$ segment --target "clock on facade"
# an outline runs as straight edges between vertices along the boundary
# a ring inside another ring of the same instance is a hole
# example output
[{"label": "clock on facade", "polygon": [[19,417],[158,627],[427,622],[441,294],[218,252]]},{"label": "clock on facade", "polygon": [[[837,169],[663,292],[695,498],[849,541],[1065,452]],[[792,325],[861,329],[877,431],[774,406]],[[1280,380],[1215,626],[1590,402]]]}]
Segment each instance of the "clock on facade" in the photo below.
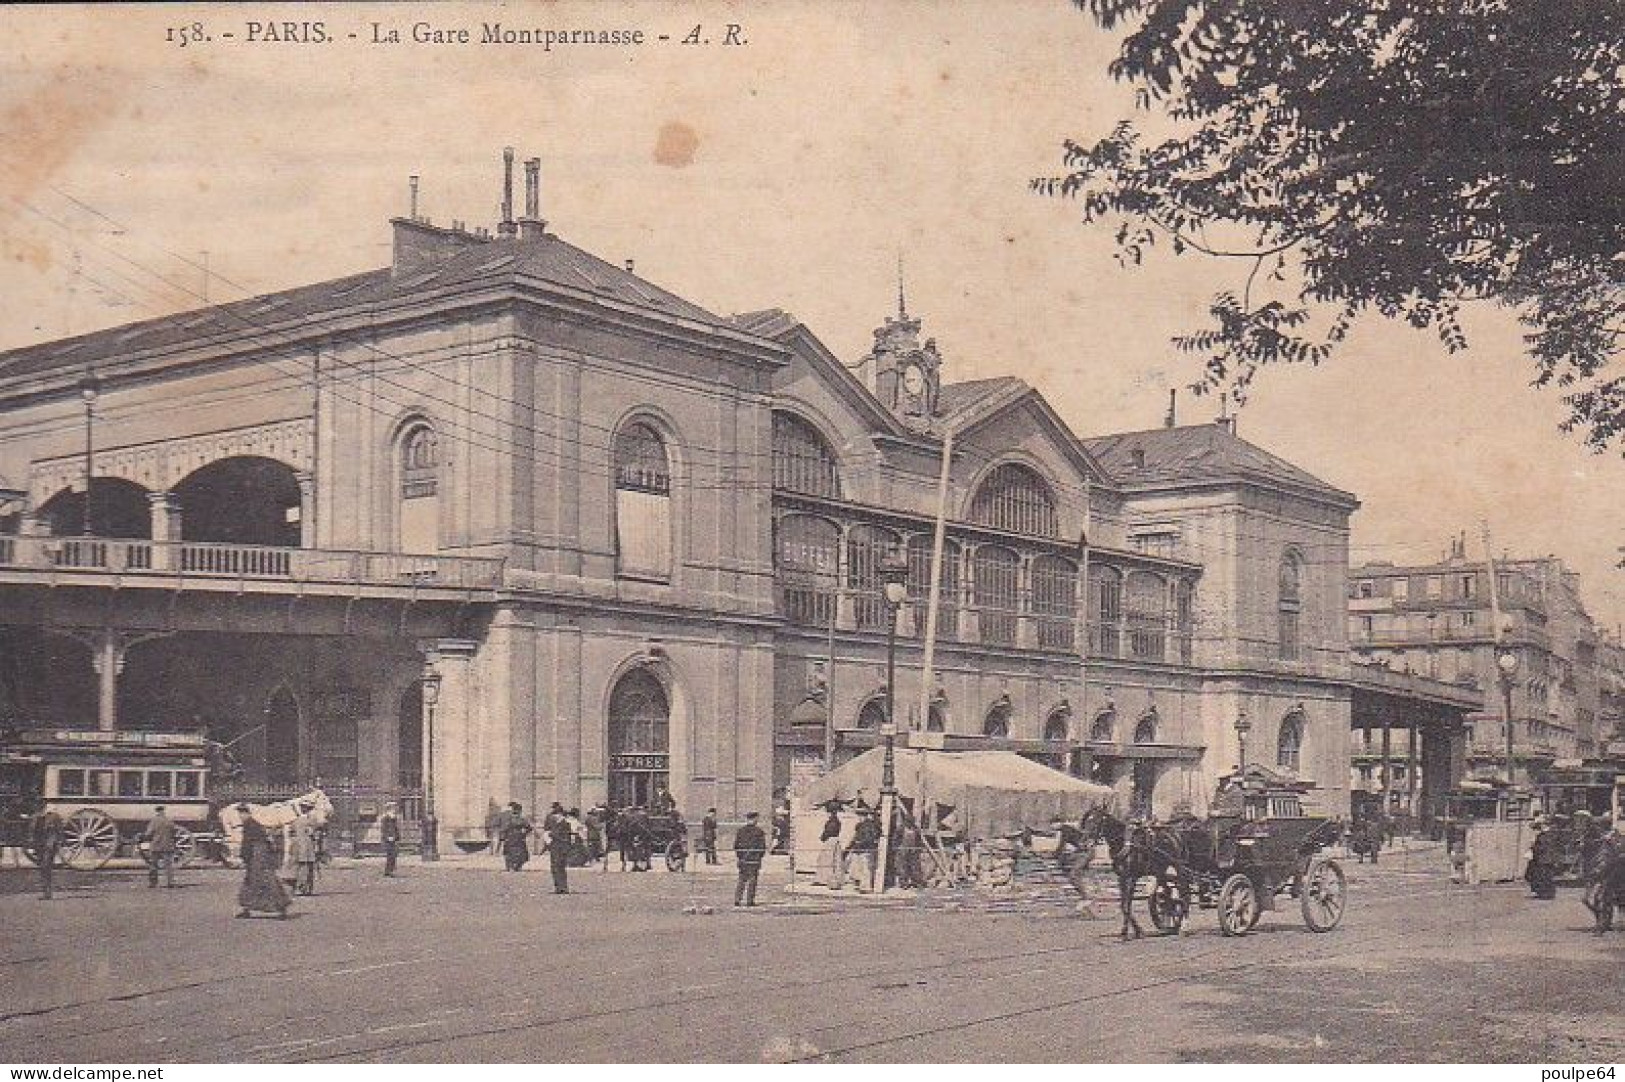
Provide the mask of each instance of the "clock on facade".
[{"label": "clock on facade", "polygon": [[912,396],[919,397],[924,390],[926,383],[926,377],[920,365],[916,364],[910,364],[904,369],[902,380],[905,390]]}]

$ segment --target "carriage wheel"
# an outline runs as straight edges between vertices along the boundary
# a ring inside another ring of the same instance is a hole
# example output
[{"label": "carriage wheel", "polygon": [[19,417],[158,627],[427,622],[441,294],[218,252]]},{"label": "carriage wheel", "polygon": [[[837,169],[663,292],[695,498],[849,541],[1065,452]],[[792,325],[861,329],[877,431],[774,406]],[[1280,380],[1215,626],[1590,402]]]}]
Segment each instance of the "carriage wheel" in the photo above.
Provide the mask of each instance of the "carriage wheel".
[{"label": "carriage wheel", "polygon": [[[188,867],[193,861],[197,852],[197,844],[193,833],[184,827],[176,826],[174,830],[174,867]],[[142,859],[150,866],[154,863],[150,850],[143,845],[139,850]]]},{"label": "carriage wheel", "polygon": [[119,843],[118,829],[111,819],[101,812],[93,809],[81,809],[68,818],[63,828],[63,864],[78,870],[95,870],[103,866],[116,854]]},{"label": "carriage wheel", "polygon": [[1341,867],[1334,859],[1313,860],[1304,873],[1299,887],[1300,905],[1306,926],[1314,932],[1328,932],[1338,925],[1344,912],[1346,900],[1346,879]]},{"label": "carriage wheel", "polygon": [[686,848],[680,841],[674,840],[665,848],[665,862],[669,872],[682,872],[686,865],[687,853]]},{"label": "carriage wheel", "polygon": [[1188,907],[1178,887],[1177,881],[1165,878],[1157,878],[1148,900],[1148,908],[1153,925],[1163,933],[1173,934],[1179,931],[1188,912]]},{"label": "carriage wheel", "polygon": [[1259,918],[1260,908],[1256,889],[1251,879],[1245,874],[1237,873],[1227,879],[1219,895],[1218,909],[1221,932],[1228,936],[1241,936],[1254,926]]}]

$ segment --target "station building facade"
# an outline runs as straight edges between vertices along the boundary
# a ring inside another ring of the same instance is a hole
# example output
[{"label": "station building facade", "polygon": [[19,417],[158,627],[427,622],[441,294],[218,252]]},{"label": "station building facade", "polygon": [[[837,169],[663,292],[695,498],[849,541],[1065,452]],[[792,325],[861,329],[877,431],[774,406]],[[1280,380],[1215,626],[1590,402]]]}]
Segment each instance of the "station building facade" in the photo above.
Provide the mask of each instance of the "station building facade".
[{"label": "station building facade", "polygon": [[[320,784],[418,803],[430,787],[445,838],[476,841],[496,803],[637,804],[668,788],[681,806],[736,817],[881,738],[889,609],[880,586],[884,560],[907,561],[907,599],[897,612],[896,710],[902,740],[1011,749],[1120,786],[1126,802],[1157,813],[1202,800],[1244,753],[1316,780],[1330,809],[1348,806],[1347,534],[1356,499],[1240,438],[1226,422],[1082,438],[1017,377],[952,382],[944,356],[901,305],[851,367],[782,310],[721,317],[565,242],[540,221],[532,187],[525,217],[489,232],[396,218],[393,264],[376,271],[0,354],[0,724],[209,730],[266,789]],[[946,508],[931,679],[922,678],[938,505]],[[945,504],[938,484],[950,432]]]}]

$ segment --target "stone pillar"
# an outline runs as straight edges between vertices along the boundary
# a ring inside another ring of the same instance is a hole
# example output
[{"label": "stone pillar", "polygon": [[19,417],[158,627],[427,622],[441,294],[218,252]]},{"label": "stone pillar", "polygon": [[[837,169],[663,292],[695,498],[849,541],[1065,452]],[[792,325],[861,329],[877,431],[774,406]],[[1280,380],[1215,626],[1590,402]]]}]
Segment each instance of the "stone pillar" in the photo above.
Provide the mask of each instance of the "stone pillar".
[{"label": "stone pillar", "polygon": [[473,641],[449,639],[436,641],[427,649],[428,659],[441,676],[437,702],[431,707],[426,702],[424,718],[426,797],[432,792],[434,816],[438,821],[441,841],[460,837],[483,837],[485,810],[484,795],[475,791],[472,748],[477,717],[477,687],[473,678],[473,659],[479,645]]},{"label": "stone pillar", "polygon": [[152,566],[155,570],[170,570],[179,562],[173,558],[173,545],[182,539],[182,525],[181,508],[171,491],[148,492],[151,538],[153,543]]},{"label": "stone pillar", "polygon": [[313,474],[307,471],[300,471],[295,475],[300,494],[300,547],[308,549],[316,547],[316,520],[315,479]]},{"label": "stone pillar", "polygon": [[1414,719],[1412,724],[1407,730],[1406,780],[1405,797],[1405,807],[1407,816],[1414,818],[1416,814],[1416,809],[1419,727]]},{"label": "stone pillar", "polygon": [[98,730],[105,732],[116,731],[117,680],[124,661],[117,632],[111,629],[100,629],[89,642],[92,652],[92,665],[98,677]]},{"label": "stone pillar", "polygon": [[1380,775],[1381,783],[1382,816],[1386,819],[1391,811],[1391,801],[1390,796],[1392,784],[1391,757],[1391,743],[1392,725],[1391,718],[1385,712],[1381,732]]}]

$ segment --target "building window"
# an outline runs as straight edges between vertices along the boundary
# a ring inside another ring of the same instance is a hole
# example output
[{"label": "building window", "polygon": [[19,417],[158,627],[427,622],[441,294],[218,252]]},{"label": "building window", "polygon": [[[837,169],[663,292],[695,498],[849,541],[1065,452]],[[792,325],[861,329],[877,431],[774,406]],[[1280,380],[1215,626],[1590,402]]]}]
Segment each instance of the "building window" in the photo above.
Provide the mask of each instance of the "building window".
[{"label": "building window", "polygon": [[1283,720],[1279,731],[1277,750],[1277,766],[1288,769],[1296,773],[1300,768],[1301,751],[1304,735],[1304,714],[1298,710],[1292,710]]},{"label": "building window", "polygon": [[[915,633],[923,638],[925,634],[930,594],[929,584],[933,559],[933,537],[923,534],[917,534],[909,538],[907,547],[909,567],[908,593],[916,608]],[[942,557],[936,631],[938,640],[957,638],[960,581],[960,549],[956,542],[945,539]]]},{"label": "building window", "polygon": [[1443,596],[1443,580],[1441,576],[1428,576],[1426,580],[1426,596],[1428,600],[1441,600]]},{"label": "building window", "polygon": [[617,682],[610,696],[607,727],[607,749],[609,753],[608,796],[612,807],[648,806],[669,785],[670,739],[670,704],[665,688],[657,677],[646,669],[638,668],[626,672]]},{"label": "building window", "polygon": [[660,435],[647,424],[635,422],[622,429],[615,439],[615,460],[617,568],[621,575],[667,579],[671,570],[671,476],[665,444]]},{"label": "building window", "polygon": [[772,419],[773,488],[780,491],[833,498],[841,497],[838,461],[833,451],[816,428],[801,418],[790,413],[774,412]]},{"label": "building window", "polygon": [[882,563],[900,546],[900,537],[892,531],[871,525],[859,524],[849,531],[847,545],[846,585],[853,593],[855,614],[858,628],[864,630],[886,630],[891,618],[891,609],[885,598],[881,576]]},{"label": "building window", "polygon": [[994,704],[987,713],[984,724],[984,736],[999,738],[1007,738],[1010,734],[1010,724],[1012,708],[1011,704],[1007,697],[1002,697],[999,701]]},{"label": "building window", "polygon": [[1179,536],[1177,532],[1164,530],[1133,534],[1129,539],[1131,547],[1136,551],[1149,555],[1166,558],[1176,557]]},{"label": "building window", "polygon": [[876,695],[865,702],[859,711],[856,721],[857,728],[861,730],[877,731],[885,724],[886,714],[884,696]]},{"label": "building window", "polygon": [[1045,723],[1044,740],[1054,742],[1065,741],[1069,739],[1071,714],[1070,708],[1066,706],[1061,706],[1052,711]]},{"label": "building window", "polygon": [[1370,580],[1362,580],[1357,585],[1357,591],[1356,596],[1361,599],[1369,599],[1374,597],[1374,582]]},{"label": "building window", "polygon": [[1090,653],[1095,656],[1108,657],[1120,657],[1123,615],[1123,574],[1118,569],[1097,564],[1089,569],[1089,610],[1092,618],[1090,622]]},{"label": "building window", "polygon": [[1149,709],[1137,721],[1132,743],[1139,744],[1153,744],[1157,742],[1157,733],[1159,718],[1158,711],[1154,707]]},{"label": "building window", "polygon": [[1473,600],[1476,596],[1476,588],[1477,582],[1476,575],[1461,575],[1460,582],[1460,595],[1463,600]]},{"label": "building window", "polygon": [[1094,742],[1110,743],[1115,741],[1115,733],[1116,715],[1114,710],[1108,709],[1098,714],[1095,718],[1091,726],[1089,739]]},{"label": "building window", "polygon": [[1058,535],[1056,510],[1048,486],[1036,472],[1022,464],[1006,463],[995,468],[978,489],[971,505],[970,518],[974,522],[1012,533],[1040,537],[1054,537]]},{"label": "building window", "polygon": [[1137,659],[1164,660],[1166,656],[1166,644],[1168,589],[1163,578],[1148,572],[1136,571],[1129,574],[1126,581],[1126,619],[1128,631],[1129,656]]},{"label": "building window", "polygon": [[946,701],[939,698],[931,702],[928,707],[927,726],[927,732],[944,732],[946,727],[946,712],[947,706]]},{"label": "building window", "polygon": [[1368,615],[1359,617],[1359,637],[1365,640],[1369,640],[1373,638],[1375,625],[1374,618]]},{"label": "building window", "polygon": [[975,551],[973,591],[979,614],[981,643],[1009,646],[1015,644],[1018,619],[1019,577],[1020,560],[1015,552],[1001,547],[983,545]]},{"label": "building window", "polygon": [[1174,583],[1174,618],[1176,642],[1179,662],[1190,665],[1193,656],[1194,608],[1195,584],[1189,580],[1181,579]]},{"label": "building window", "polygon": [[1460,614],[1460,626],[1463,628],[1471,628],[1475,626],[1476,622],[1476,613],[1472,611],[1465,611]]},{"label": "building window", "polygon": [[1283,558],[1279,570],[1278,595],[1278,656],[1281,660],[1296,661],[1300,658],[1299,623],[1302,604],[1301,587],[1302,562],[1297,554],[1289,551]]},{"label": "building window", "polygon": [[1392,580],[1392,594],[1394,601],[1403,602],[1408,600],[1409,588],[1409,580],[1403,577]]},{"label": "building window", "polygon": [[436,431],[426,423],[418,422],[406,428],[400,439],[399,466],[398,545],[400,552],[411,554],[431,554],[439,551],[439,496],[438,487],[440,460]]},{"label": "building window", "polygon": [[1074,647],[1074,616],[1077,604],[1077,568],[1069,560],[1046,555],[1037,557],[1032,564],[1032,607],[1037,627],[1038,644],[1042,649],[1071,651]]},{"label": "building window", "polygon": [[783,603],[783,614],[792,623],[825,628],[831,624],[836,614],[840,536],[839,528],[829,520],[809,515],[786,515],[777,522],[776,543],[777,574]]}]

